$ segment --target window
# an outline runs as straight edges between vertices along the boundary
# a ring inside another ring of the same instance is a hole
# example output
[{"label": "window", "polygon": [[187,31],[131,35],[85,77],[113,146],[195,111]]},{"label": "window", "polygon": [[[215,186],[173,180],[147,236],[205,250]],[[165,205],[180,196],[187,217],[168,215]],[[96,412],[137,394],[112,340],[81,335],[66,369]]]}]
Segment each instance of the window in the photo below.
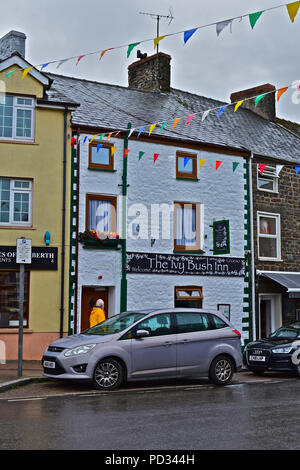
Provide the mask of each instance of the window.
[{"label": "window", "polygon": [[[0,271],[0,328],[7,328],[18,327],[19,299],[19,272],[7,271]],[[25,271],[24,292],[24,319],[23,321],[24,327],[28,327],[28,310],[29,304],[28,300],[29,296],[29,273]]]},{"label": "window", "polygon": [[7,95],[3,96],[0,102],[0,139],[7,140],[33,140],[33,133],[34,125],[33,127],[34,111],[34,101],[32,98],[28,98]]},{"label": "window", "polygon": [[114,168],[114,156],[112,150],[113,144],[103,143],[100,149],[97,142],[92,142],[89,146],[89,168],[113,170]]},{"label": "window", "polygon": [[86,204],[86,230],[95,230],[98,232],[116,232],[117,224],[117,198],[110,196],[91,195],[87,195]]},{"label": "window", "polygon": [[209,318],[208,314],[196,313],[176,313],[177,331],[178,334],[183,333],[187,333],[203,331],[211,330],[212,328]]},{"label": "window", "polygon": [[197,179],[197,155],[195,154],[190,154],[181,152],[177,152],[176,157],[176,177],[180,178],[184,178]]},{"label": "window", "polygon": [[257,165],[257,181],[258,189],[260,190],[272,192],[278,192],[278,177],[275,166],[267,165],[263,171],[262,175],[259,168],[259,165]]},{"label": "window", "polygon": [[202,291],[202,287],[195,287],[191,286],[189,287],[175,287],[175,308],[202,308],[202,298],[203,300]]},{"label": "window", "polygon": [[31,226],[32,220],[32,181],[26,180],[17,180],[5,178],[0,178],[0,225],[25,226]]},{"label": "window", "polygon": [[228,326],[224,321],[217,316],[215,315],[211,315],[216,329],[218,329],[227,328]]},{"label": "window", "polygon": [[172,334],[173,332],[171,326],[171,316],[168,314],[160,314],[149,318],[139,323],[135,328],[135,330],[146,330],[149,332],[149,336],[158,336]]},{"label": "window", "polygon": [[278,214],[258,213],[258,254],[259,258],[271,260],[276,260],[280,259],[281,255],[280,248],[280,215]]},{"label": "window", "polygon": [[202,205],[198,204],[176,202],[174,205],[175,212],[174,217],[174,250],[182,251],[197,251],[201,250],[203,243],[203,226],[201,214]]}]

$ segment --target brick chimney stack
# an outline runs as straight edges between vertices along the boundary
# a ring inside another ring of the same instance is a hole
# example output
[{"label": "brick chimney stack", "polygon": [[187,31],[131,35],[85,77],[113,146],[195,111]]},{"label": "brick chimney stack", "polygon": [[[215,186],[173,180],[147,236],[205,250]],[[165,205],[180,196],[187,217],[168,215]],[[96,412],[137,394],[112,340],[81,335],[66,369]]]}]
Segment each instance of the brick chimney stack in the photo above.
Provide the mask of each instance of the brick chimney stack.
[{"label": "brick chimney stack", "polygon": [[172,57],[164,53],[160,52],[149,57],[143,58],[131,64],[128,68],[128,77],[129,87],[142,90],[153,90],[166,92],[170,91],[171,70],[170,63]]},{"label": "brick chimney stack", "polygon": [[248,100],[243,103],[242,107],[251,111],[255,113],[263,118],[267,120],[274,120],[276,116],[275,95],[276,87],[270,84],[265,84],[253,88],[237,92],[231,94],[230,98],[232,103],[254,96],[262,95],[263,94],[272,91],[275,93],[270,93],[260,101],[255,108],[255,99]]},{"label": "brick chimney stack", "polygon": [[24,33],[16,31],[11,31],[0,39],[0,60],[3,60],[9,57],[16,52],[20,54],[25,59],[25,54],[26,36]]}]

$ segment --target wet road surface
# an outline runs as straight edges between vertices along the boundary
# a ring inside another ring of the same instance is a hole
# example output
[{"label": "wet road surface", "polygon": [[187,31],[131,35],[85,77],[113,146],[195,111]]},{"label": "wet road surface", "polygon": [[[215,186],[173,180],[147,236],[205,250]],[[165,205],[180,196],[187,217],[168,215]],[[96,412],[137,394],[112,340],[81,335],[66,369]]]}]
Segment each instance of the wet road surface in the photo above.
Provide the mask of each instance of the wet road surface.
[{"label": "wet road surface", "polygon": [[106,393],[86,393],[81,395],[59,396],[39,396],[31,398],[9,398],[0,400],[0,424],[2,431],[0,437],[0,449],[66,449],[70,450],[83,449],[120,450],[176,450],[227,449],[300,449],[300,381],[296,379],[289,379],[285,381],[264,383],[236,384],[222,388],[205,385],[200,388],[193,385],[178,389],[176,387],[129,390]]}]

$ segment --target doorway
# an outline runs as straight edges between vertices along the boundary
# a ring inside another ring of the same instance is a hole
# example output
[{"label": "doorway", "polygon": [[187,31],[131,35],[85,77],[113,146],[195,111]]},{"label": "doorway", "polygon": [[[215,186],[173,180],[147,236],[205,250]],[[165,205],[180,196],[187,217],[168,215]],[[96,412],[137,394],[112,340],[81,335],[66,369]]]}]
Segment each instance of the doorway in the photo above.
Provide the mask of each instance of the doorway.
[{"label": "doorway", "polygon": [[281,295],[273,295],[260,295],[259,309],[260,323],[260,338],[264,338],[268,337],[268,336],[282,325]]},{"label": "doorway", "polygon": [[89,328],[89,318],[92,310],[92,306],[95,304],[98,299],[102,299],[104,302],[104,310],[106,318],[108,317],[108,287],[97,287],[83,286],[82,289],[81,313],[81,332]]}]

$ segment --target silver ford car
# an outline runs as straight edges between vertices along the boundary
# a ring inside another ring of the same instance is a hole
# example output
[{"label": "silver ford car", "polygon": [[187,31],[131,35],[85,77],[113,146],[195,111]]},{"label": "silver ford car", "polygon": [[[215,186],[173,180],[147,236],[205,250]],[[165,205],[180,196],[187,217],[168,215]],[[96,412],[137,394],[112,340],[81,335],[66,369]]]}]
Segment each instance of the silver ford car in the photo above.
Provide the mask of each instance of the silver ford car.
[{"label": "silver ford car", "polygon": [[114,390],[127,380],[174,377],[195,375],[209,378],[211,382],[217,385],[227,385],[231,380],[234,373],[242,368],[241,335],[221,313],[197,309],[170,309],[129,311],[116,315],[97,325],[81,333],[70,336],[52,343],[45,351],[42,361],[44,375],[51,378],[91,380],[96,388],[103,390]]}]

